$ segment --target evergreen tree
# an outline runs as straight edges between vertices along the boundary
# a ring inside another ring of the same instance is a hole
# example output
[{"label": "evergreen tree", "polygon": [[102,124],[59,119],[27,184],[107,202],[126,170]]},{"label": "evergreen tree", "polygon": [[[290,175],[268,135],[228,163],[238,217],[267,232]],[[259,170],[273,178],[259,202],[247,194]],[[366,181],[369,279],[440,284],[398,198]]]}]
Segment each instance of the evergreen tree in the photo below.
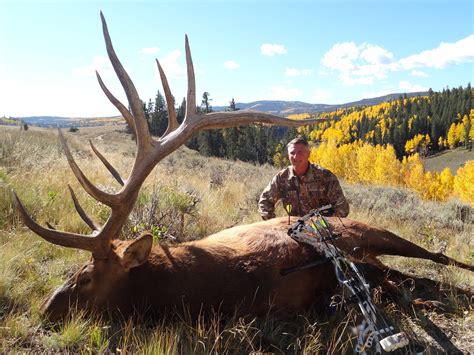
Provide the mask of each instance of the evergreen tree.
[{"label": "evergreen tree", "polygon": [[212,112],[212,106],[210,105],[210,101],[212,101],[212,99],[210,99],[210,95],[207,91],[203,93],[201,106],[202,110],[206,113]]},{"label": "evergreen tree", "polygon": [[177,120],[180,125],[183,121],[185,117],[186,111],[186,98],[183,97],[183,98],[182,102],[178,108],[177,113]]},{"label": "evergreen tree", "polygon": [[151,109],[150,120],[150,130],[152,135],[159,136],[163,135],[166,130],[168,122],[168,115],[165,98],[158,89],[155,99],[154,105],[149,105]]},{"label": "evergreen tree", "polygon": [[[224,153],[225,157],[233,160],[238,159],[238,147],[240,132],[240,127],[233,127],[224,130],[223,135]],[[234,98],[232,98],[226,110],[230,112],[240,110],[236,107]]]}]

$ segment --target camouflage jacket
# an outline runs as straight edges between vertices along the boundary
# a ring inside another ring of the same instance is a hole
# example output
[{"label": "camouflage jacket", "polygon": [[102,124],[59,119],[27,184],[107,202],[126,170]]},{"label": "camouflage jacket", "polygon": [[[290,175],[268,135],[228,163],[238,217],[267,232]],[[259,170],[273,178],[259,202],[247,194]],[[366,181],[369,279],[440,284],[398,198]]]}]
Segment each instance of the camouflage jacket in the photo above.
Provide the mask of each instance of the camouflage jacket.
[{"label": "camouflage jacket", "polygon": [[290,215],[297,216],[302,216],[306,214],[311,210],[328,204],[332,204],[336,215],[343,218],[349,214],[349,205],[344,195],[338,180],[336,176],[328,170],[318,166],[310,164],[307,172],[301,177],[296,176],[291,166],[284,169],[274,176],[271,181],[261,194],[258,205],[260,213],[263,219],[275,218],[275,205],[278,200],[282,201],[284,208],[288,211],[287,205],[291,205]]}]

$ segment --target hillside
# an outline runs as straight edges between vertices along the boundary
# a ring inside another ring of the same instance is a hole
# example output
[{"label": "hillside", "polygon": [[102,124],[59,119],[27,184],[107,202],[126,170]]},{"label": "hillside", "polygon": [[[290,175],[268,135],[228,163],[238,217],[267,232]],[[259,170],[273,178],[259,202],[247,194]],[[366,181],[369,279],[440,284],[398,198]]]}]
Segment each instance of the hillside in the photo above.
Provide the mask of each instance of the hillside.
[{"label": "hillside", "polygon": [[[373,98],[369,98],[347,103],[339,104],[313,104],[297,101],[260,100],[248,103],[236,103],[236,107],[241,110],[252,110],[266,112],[278,115],[287,116],[291,114],[327,112],[337,110],[337,109],[363,105],[366,106],[375,105],[380,103],[398,99],[401,96],[414,97],[427,95],[427,92],[416,92],[407,94],[401,93],[395,93]],[[222,111],[227,108],[223,106],[215,106],[212,108],[216,111]]]},{"label": "hillside", "polygon": [[450,169],[453,174],[455,174],[458,168],[464,165],[466,161],[473,160],[474,162],[474,150],[469,151],[464,148],[459,148],[452,150],[446,150],[432,156],[427,157],[424,162],[425,168],[426,170],[440,172],[447,167]]},{"label": "hillside", "polygon": [[11,120],[19,122],[20,121],[29,125],[33,125],[41,127],[76,127],[99,126],[111,124],[115,124],[122,123],[122,119],[121,116],[102,117],[92,117],[84,118],[72,117],[50,116],[29,116],[27,117],[19,117],[11,118]]}]

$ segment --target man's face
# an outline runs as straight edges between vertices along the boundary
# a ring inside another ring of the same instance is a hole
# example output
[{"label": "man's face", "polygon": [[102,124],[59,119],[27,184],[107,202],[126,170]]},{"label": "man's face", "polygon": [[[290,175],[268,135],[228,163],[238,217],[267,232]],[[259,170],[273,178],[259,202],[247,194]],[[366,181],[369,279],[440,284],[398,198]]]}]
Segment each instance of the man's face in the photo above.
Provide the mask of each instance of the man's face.
[{"label": "man's face", "polygon": [[297,143],[297,144],[290,145],[288,148],[288,156],[291,163],[294,169],[297,170],[306,169],[307,166],[310,153],[309,148],[303,144],[301,144]]}]

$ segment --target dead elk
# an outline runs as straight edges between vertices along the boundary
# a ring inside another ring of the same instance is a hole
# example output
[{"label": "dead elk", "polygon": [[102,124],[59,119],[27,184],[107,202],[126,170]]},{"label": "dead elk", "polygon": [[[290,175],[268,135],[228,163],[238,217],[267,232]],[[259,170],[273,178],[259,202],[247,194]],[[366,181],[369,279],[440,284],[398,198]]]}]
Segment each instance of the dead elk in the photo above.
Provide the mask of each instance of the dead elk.
[{"label": "dead elk", "polygon": [[[45,315],[53,321],[68,314],[73,306],[81,310],[119,309],[124,314],[131,313],[136,306],[144,306],[156,311],[185,304],[193,310],[214,307],[226,312],[237,305],[246,312],[261,313],[270,307],[300,309],[317,302],[336,286],[332,265],[328,264],[285,276],[280,275],[280,270],[320,258],[315,251],[297,243],[287,235],[287,217],[227,229],[201,240],[173,246],[153,245],[151,235],[145,234],[135,240],[117,240],[122,228],[135,204],[141,185],[158,162],[182,145],[197,131],[237,126],[259,122],[270,124],[293,126],[316,123],[322,120],[295,121],[264,113],[236,111],[204,114],[196,110],[195,82],[193,65],[187,37],[185,43],[188,80],[187,105],[184,121],[178,125],[172,97],[166,77],[158,61],[157,62],[167,102],[169,119],[167,131],[158,139],[151,139],[141,101],[133,84],[114,51],[104,18],[101,14],[104,36],[108,55],[127,96],[131,112],[111,94],[97,73],[97,78],[106,96],[119,111],[132,129],[136,137],[137,151],[134,163],[128,179],[122,179],[119,174],[91,143],[93,150],[122,187],[115,195],[102,191],[89,181],[76,163],[61,132],[59,136],[71,169],[84,189],[96,200],[110,207],[111,213],[104,225],[100,226],[90,218],[80,206],[72,190],[71,194],[77,211],[93,231],[90,235],[63,232],[50,227],[42,227],[29,216],[15,193],[13,195],[19,212],[25,224],[34,232],[46,240],[57,245],[91,251],[92,260],[54,292],[44,305]],[[474,267],[454,261],[445,256],[432,253],[387,231],[351,220],[329,218],[329,222],[341,237],[337,242],[338,246],[356,260],[381,266],[376,257],[383,254],[422,258],[445,264],[450,263],[472,271]]]}]

